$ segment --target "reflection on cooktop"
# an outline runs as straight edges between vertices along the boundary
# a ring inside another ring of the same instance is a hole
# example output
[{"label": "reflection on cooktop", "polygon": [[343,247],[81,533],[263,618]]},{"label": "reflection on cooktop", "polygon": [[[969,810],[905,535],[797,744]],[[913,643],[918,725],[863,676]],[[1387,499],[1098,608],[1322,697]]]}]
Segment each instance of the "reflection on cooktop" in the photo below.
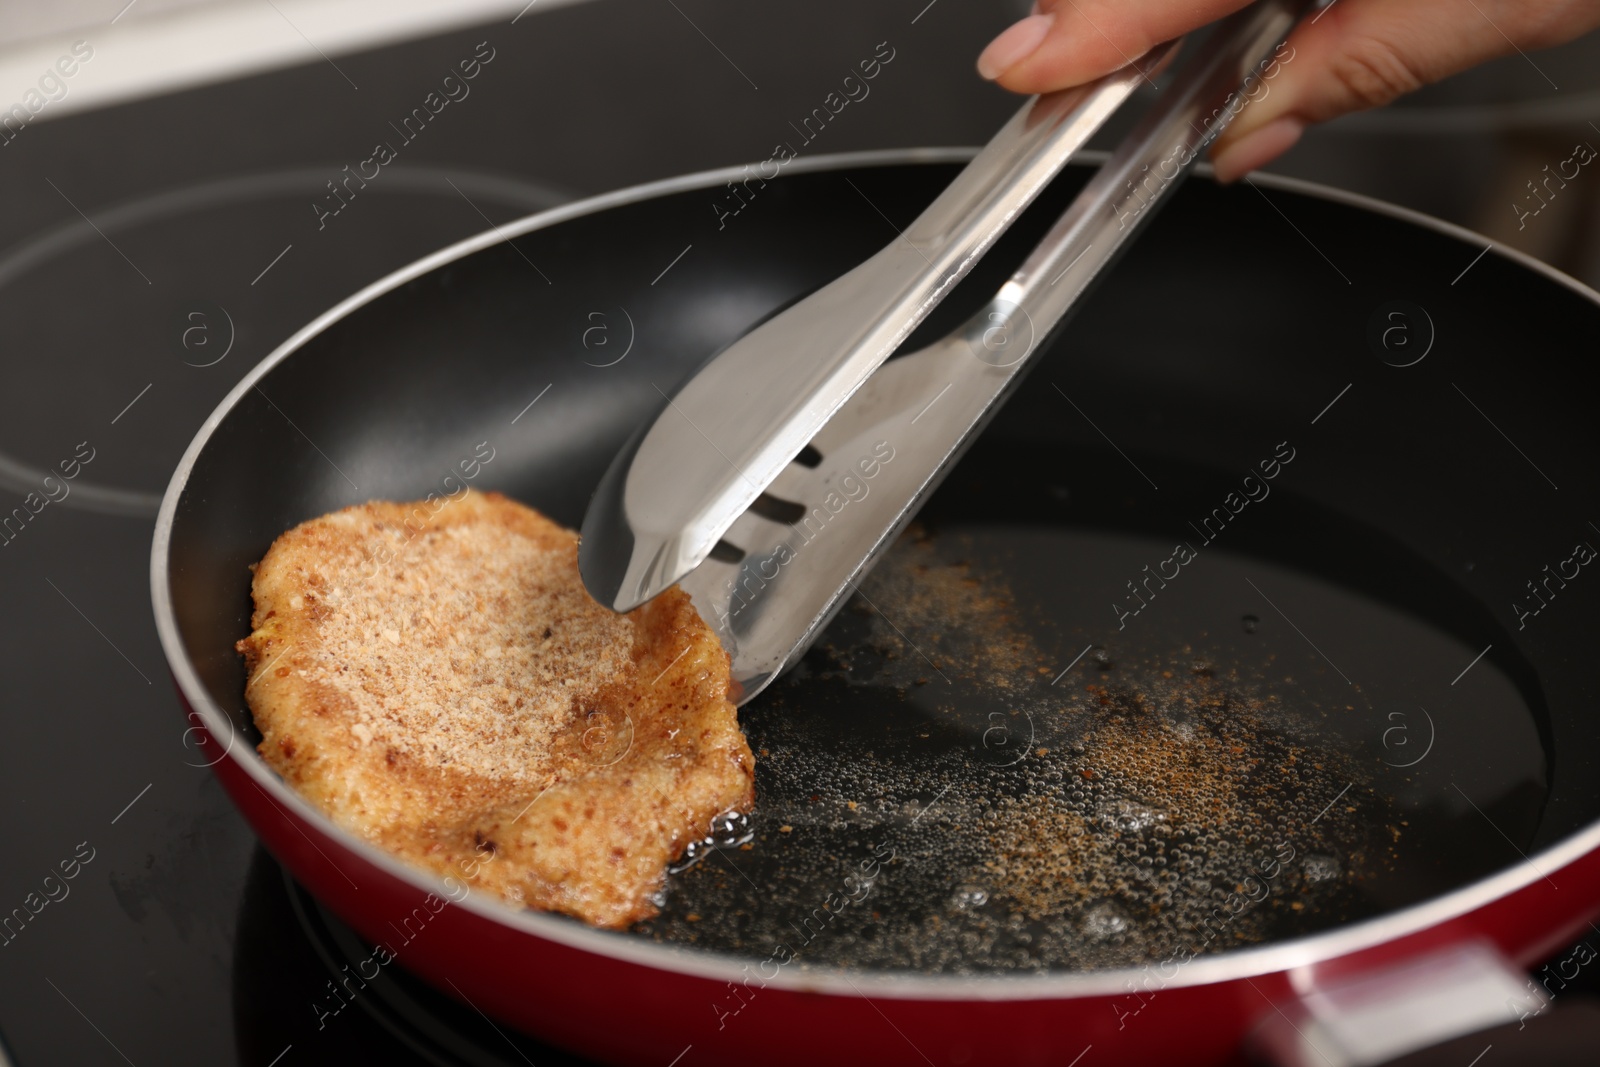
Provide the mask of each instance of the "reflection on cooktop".
[{"label": "reflection on cooktop", "polygon": [[411,977],[397,964],[385,963],[383,949],[370,947],[297,884],[259,847],[251,861],[239,917],[232,996],[240,1062],[248,1067],[266,1067],[286,1049],[316,1050],[319,1062],[369,1062],[404,1067],[427,1064],[442,1067],[558,1067],[588,1063],[510,1031]]},{"label": "reflection on cooktop", "polygon": [[[163,418],[168,411],[205,412],[283,337],[264,323],[310,320],[328,304],[330,279],[374,279],[484,227],[482,209],[503,220],[553,207],[571,195],[540,184],[493,175],[420,166],[388,176],[334,234],[304,227],[306,192],[325,178],[322,169],[299,168],[228,177],[175,188],[97,209],[94,216],[67,220],[9,249],[0,260],[0,297],[10,309],[3,328],[10,343],[43,358],[17,361],[5,370],[8,392],[29,400],[0,424],[0,485],[22,493],[36,490],[57,465],[54,450],[76,435],[102,447],[97,465],[72,484],[61,505],[153,518],[166,482],[194,431],[188,419]],[[165,347],[136,362],[107,333],[164,339]],[[75,290],[94,295],[94,314],[64,314],[56,295]],[[122,264],[106,244],[128,257]]]}]

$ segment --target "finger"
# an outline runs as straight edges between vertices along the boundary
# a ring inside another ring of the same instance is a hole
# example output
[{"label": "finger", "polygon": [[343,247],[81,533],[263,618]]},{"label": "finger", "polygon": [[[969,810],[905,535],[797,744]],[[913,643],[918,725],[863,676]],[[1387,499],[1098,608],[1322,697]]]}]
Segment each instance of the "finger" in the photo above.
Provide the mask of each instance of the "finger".
[{"label": "finger", "polygon": [[1339,0],[1319,17],[1302,23],[1291,35],[1275,76],[1264,78],[1258,93],[1219,138],[1212,154],[1218,180],[1231,181],[1277,157],[1293,145],[1307,125],[1391,102],[1397,97],[1497,56],[1554,45],[1576,37],[1600,24],[1600,5],[1586,0]]},{"label": "finger", "polygon": [[1189,0],[1180,4],[1169,0],[1039,0],[1035,13],[1005,30],[984,51],[978,61],[979,74],[1017,93],[1043,93],[1089,82],[1133,61],[1157,44],[1170,40],[1245,6],[1249,0]]}]

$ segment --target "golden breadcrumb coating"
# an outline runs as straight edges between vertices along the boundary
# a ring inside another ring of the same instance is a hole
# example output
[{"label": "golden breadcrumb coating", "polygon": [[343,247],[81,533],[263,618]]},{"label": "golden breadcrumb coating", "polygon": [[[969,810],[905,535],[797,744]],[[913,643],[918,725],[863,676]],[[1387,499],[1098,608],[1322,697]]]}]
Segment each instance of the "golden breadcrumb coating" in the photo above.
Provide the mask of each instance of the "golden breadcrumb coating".
[{"label": "golden breadcrumb coating", "polygon": [[411,504],[374,502],[310,520],[281,535],[254,570],[252,634],[237,644],[250,672],[245,694],[263,738],[258,750],[281,776],[339,824],[396,855],[522,906],[571,914],[599,926],[619,928],[654,914],[667,864],[708,833],[714,816],[752,805],[753,758],[729,701],[729,657],[683,593],[675,588],[627,615],[616,615],[590,598],[578,576],[577,535],[502,495],[468,493]]}]

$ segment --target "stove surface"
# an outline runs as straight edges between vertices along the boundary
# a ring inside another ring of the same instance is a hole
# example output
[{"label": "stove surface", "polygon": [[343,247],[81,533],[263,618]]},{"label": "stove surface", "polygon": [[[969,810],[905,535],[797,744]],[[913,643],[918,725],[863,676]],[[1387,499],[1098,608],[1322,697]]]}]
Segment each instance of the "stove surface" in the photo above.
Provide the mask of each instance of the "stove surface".
[{"label": "stove surface", "polygon": [[[8,512],[63,460],[83,463],[69,494],[6,528],[0,550],[4,735],[0,742],[0,915],[39,899],[44,878],[74,860],[79,874],[0,941],[0,1056],[21,1064],[545,1064],[579,1062],[497,1026],[391,968],[342,1011],[327,1014],[329,979],[366,949],[277,868],[223,794],[172,689],[151,619],[147,572],[153,516],[170,472],[204,418],[247,370],[305,323],[352,292],[432,250],[506,221],[586,195],[691,171],[767,158],[856,62],[887,41],[897,55],[863,99],[802,151],[803,156],[870,148],[980,144],[1016,109],[1015,100],[969,73],[976,51],[1025,7],[963,0],[747,5],[595,0],[460,31],[32,124],[0,151],[0,405],[0,499]],[[469,91],[420,124],[406,120],[463,60],[479,65]],[[395,149],[375,178],[348,180],[381,141]]]},{"label": "stove surface", "polygon": [[[403,976],[372,984],[348,1009],[325,1017],[329,983],[354,940],[283,875],[221,792],[171,687],[150,615],[147,568],[153,517],[171,471],[200,424],[241,375],[302,325],[359,288],[431,251],[500,223],[583,196],[710,167],[766,158],[851,66],[887,39],[898,53],[866,99],[806,147],[806,154],[888,147],[982,143],[1015,103],[968,73],[975,50],[1007,21],[1006,9],[967,0],[945,0],[912,26],[913,5],[785,4],[777,12],[611,0],[565,5],[521,18],[33,124],[0,149],[0,397],[0,496],[9,511],[63,459],[84,463],[67,496],[8,529],[0,553],[5,740],[0,745],[4,912],[23,905],[61,861],[89,855],[72,881],[0,947],[0,1032],[17,1064],[576,1063],[512,1034]],[[420,127],[405,121],[463,60],[480,66],[467,91]],[[347,182],[378,141],[396,150],[374,179]]]}]

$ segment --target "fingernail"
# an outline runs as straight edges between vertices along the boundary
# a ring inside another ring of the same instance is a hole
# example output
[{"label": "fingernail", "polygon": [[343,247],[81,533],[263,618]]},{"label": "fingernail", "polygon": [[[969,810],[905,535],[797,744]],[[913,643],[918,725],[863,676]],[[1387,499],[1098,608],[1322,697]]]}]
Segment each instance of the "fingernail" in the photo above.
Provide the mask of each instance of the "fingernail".
[{"label": "fingernail", "polygon": [[1054,20],[1054,13],[1032,15],[1012,25],[995,38],[984,50],[976,62],[978,71],[984,79],[993,80],[1037,50],[1045,38]]},{"label": "fingernail", "polygon": [[1228,144],[1213,155],[1212,160],[1216,179],[1223,184],[1231,183],[1283,154],[1299,140],[1306,126],[1297,118],[1286,116],[1272,121]]}]

